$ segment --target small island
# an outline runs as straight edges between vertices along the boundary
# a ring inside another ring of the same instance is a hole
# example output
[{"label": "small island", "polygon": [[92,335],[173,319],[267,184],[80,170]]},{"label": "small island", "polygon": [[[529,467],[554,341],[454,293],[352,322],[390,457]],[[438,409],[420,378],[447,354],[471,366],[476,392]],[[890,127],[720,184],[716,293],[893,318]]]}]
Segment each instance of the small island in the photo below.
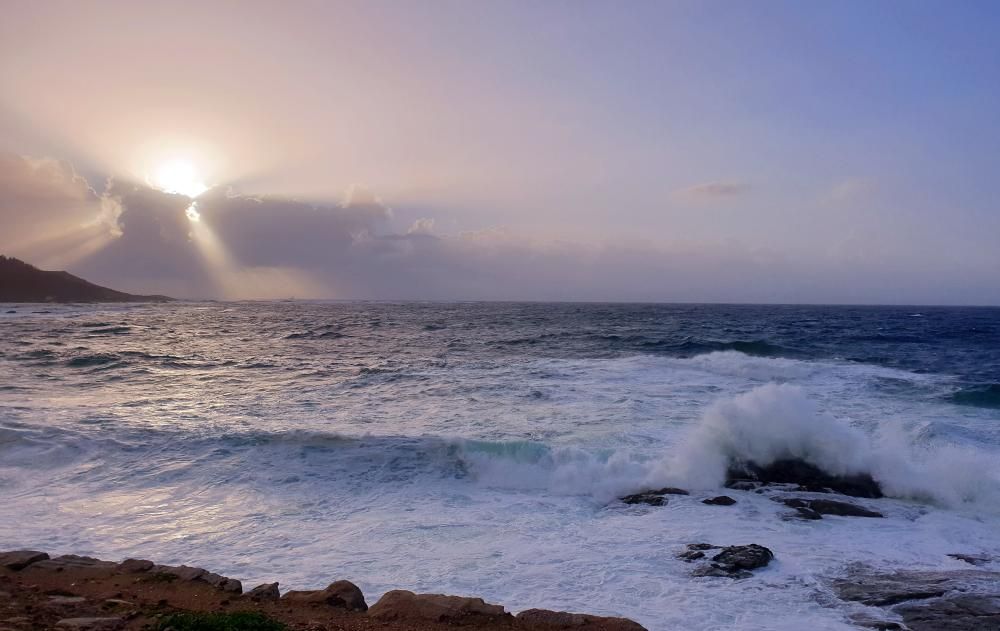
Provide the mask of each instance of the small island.
[{"label": "small island", "polygon": [[0,255],[0,302],[13,303],[116,302],[169,302],[175,299],[161,295],[136,295],[118,291],[97,285],[64,271],[49,271],[41,270],[19,259]]}]

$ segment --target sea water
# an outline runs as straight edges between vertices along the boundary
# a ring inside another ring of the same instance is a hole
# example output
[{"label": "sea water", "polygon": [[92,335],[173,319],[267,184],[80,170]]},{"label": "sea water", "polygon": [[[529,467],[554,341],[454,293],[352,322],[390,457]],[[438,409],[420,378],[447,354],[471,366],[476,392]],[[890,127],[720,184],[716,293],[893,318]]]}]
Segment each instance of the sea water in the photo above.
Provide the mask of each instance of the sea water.
[{"label": "sea water", "polygon": [[[879,568],[968,568],[949,552],[1000,557],[1000,308],[433,303],[264,302],[110,306],[4,305],[0,318],[0,547],[200,565],[252,585],[277,579],[283,588],[316,588],[343,577],[360,585],[370,603],[390,588],[477,596],[516,611],[536,607],[631,617],[651,629],[846,629],[858,607],[834,599],[827,582],[857,561]],[[805,458],[833,473],[870,472],[890,497],[858,502],[886,514],[886,519],[831,517],[818,521],[786,520],[788,509],[760,494],[721,488],[730,458],[768,459],[790,455]],[[694,578],[676,554],[691,542],[766,545],[777,559],[750,579]],[[684,486],[691,496],[671,496],[665,507],[627,506],[617,496],[663,485]],[[700,501],[724,492],[738,500],[732,507],[708,506]]]}]

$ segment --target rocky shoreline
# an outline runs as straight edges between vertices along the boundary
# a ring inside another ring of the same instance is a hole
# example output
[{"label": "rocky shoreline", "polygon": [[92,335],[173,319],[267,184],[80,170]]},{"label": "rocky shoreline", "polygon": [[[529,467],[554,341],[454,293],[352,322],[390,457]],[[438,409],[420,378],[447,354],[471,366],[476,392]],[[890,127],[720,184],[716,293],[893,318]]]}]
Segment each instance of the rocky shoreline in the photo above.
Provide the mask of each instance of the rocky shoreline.
[{"label": "rocky shoreline", "polygon": [[644,627],[632,620],[536,609],[510,614],[503,606],[487,603],[479,598],[433,594],[418,594],[403,590],[391,590],[369,607],[361,590],[348,580],[337,580],[320,590],[280,592],[278,583],[263,584],[244,592],[242,582],[197,567],[160,565],[140,558],[114,562],[76,555],[51,556],[38,550],[0,551],[0,631],[12,631],[52,629],[56,631],[183,630],[211,629],[276,631],[281,629],[311,631],[406,630],[427,631],[459,625],[484,630],[545,631],[583,627],[596,631],[644,631]]}]

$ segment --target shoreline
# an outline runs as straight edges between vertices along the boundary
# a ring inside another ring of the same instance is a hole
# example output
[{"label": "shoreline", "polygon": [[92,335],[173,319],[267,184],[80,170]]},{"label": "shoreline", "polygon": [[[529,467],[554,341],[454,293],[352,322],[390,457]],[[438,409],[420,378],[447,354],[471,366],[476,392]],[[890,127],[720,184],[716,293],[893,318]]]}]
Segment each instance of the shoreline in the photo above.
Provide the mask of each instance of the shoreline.
[{"label": "shoreline", "polygon": [[46,629],[58,630],[239,629],[324,631],[397,630],[431,631],[461,626],[489,630],[548,631],[581,627],[596,631],[645,631],[644,627],[629,619],[536,609],[511,614],[501,605],[488,603],[476,597],[415,593],[399,589],[390,591],[369,606],[358,586],[340,577],[332,577],[329,585],[323,589],[280,591],[278,583],[267,583],[245,590],[241,582],[198,567],[159,565],[145,559],[127,559],[117,562],[70,554],[53,557],[39,550],[0,551],[0,629],[16,631]]}]

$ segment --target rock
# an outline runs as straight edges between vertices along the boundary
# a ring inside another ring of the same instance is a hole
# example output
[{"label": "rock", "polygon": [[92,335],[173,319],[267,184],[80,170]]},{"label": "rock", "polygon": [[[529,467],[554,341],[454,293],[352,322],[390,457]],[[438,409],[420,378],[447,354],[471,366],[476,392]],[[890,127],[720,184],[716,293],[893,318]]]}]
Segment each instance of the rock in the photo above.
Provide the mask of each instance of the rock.
[{"label": "rock", "polygon": [[114,607],[125,607],[135,605],[132,602],[121,599],[113,598],[105,599],[104,603],[109,606]]},{"label": "rock", "polygon": [[[751,570],[766,566],[774,557],[773,552],[767,548],[756,544],[750,544],[742,546],[729,546],[724,548],[712,557],[710,563],[706,563],[693,570],[692,575],[698,577],[725,577],[737,579],[747,578],[752,576]],[[690,562],[705,558],[705,551],[720,548],[709,544],[688,544],[687,551],[680,554],[677,557]]]},{"label": "rock", "polygon": [[404,590],[394,590],[387,593],[369,609],[368,615],[375,619],[423,620],[439,622],[474,622],[492,619],[509,617],[502,606],[485,603],[481,598],[474,598],[433,594],[417,594]]},{"label": "rock", "polygon": [[1000,573],[979,570],[935,571],[911,570],[901,570],[889,573],[873,572],[869,567],[852,567],[846,577],[831,581],[832,590],[843,600],[859,602],[866,605],[886,607],[905,602],[938,598],[952,592],[979,592],[996,597],[1000,591]]},{"label": "rock", "polygon": [[647,504],[653,506],[662,506],[667,504],[667,499],[663,496],[668,495],[689,495],[689,492],[682,489],[671,487],[665,487],[661,489],[648,490],[637,493],[624,496],[619,499],[626,504]]},{"label": "rock", "polygon": [[871,617],[864,614],[858,614],[850,617],[852,623],[857,626],[868,629],[873,629],[877,631],[906,631],[900,623]]},{"label": "rock", "polygon": [[850,496],[868,498],[878,498],[883,497],[880,487],[869,474],[856,474],[845,476],[831,475],[812,464],[800,459],[781,459],[764,466],[751,462],[731,462],[727,475],[726,487],[733,488],[733,484],[748,482],[767,484],[797,484],[804,490],[815,492],[835,492]]},{"label": "rock", "polygon": [[983,631],[1000,629],[1000,594],[988,595],[977,595],[958,594],[917,604],[908,604],[896,608],[896,612],[902,616],[904,622],[911,631]]},{"label": "rock", "polygon": [[257,601],[268,601],[279,600],[280,594],[278,587],[279,583],[277,582],[267,584],[262,584],[243,594],[243,598],[248,598]]},{"label": "rock", "polygon": [[529,624],[533,626],[546,626],[556,628],[569,628],[585,626],[596,631],[646,631],[644,627],[633,621],[625,618],[591,616],[593,615],[551,611],[540,609],[529,609],[514,616],[516,621]]},{"label": "rock", "polygon": [[989,558],[956,553],[946,555],[952,558],[963,561],[972,565],[978,566],[988,564],[993,560]]},{"label": "rock", "polygon": [[198,581],[207,583],[227,593],[242,594],[242,584],[239,580],[233,579],[210,572],[206,571],[197,578]]},{"label": "rock", "polygon": [[752,573],[745,570],[732,570],[712,564],[707,564],[695,569],[692,573],[692,576],[699,577],[720,577],[736,579],[743,579],[752,577]]},{"label": "rock", "polygon": [[4,567],[10,570],[18,571],[32,564],[49,559],[49,555],[43,552],[30,550],[19,550],[15,551],[4,552],[0,553],[0,566]]},{"label": "rock", "polygon": [[238,594],[242,593],[242,585],[240,581],[210,572],[202,568],[186,566],[187,565],[175,566],[155,565],[147,571],[184,581],[197,581],[206,583],[223,591]]},{"label": "rock", "polygon": [[706,556],[705,551],[715,549],[720,549],[721,547],[706,543],[695,543],[693,544],[687,544],[686,551],[678,554],[677,558],[681,559],[687,562],[692,562],[703,558]]},{"label": "rock", "polygon": [[796,507],[796,512],[795,516],[801,519],[806,520],[818,520],[822,519],[822,515],[816,511],[811,508],[803,506]]},{"label": "rock", "polygon": [[[331,583],[325,590],[301,591],[288,591],[280,598],[284,601],[309,603],[324,603],[328,605],[353,611],[367,611],[368,607],[360,589],[349,581],[342,580]],[[277,591],[277,583],[274,590]]]},{"label": "rock", "polygon": [[703,500],[702,499],[702,503],[710,505],[730,506],[736,503],[736,500],[728,496],[723,495]]},{"label": "rock", "polygon": [[687,549],[692,550],[699,550],[701,551],[715,549],[721,549],[721,546],[705,543],[696,543],[692,544],[687,544]]},{"label": "rock", "polygon": [[768,565],[774,557],[772,550],[757,544],[751,544],[740,546],[728,546],[712,558],[714,564],[733,570],[752,570]]},{"label": "rock", "polygon": [[869,510],[859,506],[850,503],[832,500],[822,499],[789,498],[780,500],[787,506],[798,509],[807,509],[819,514],[824,515],[852,516],[878,518],[884,518],[883,514],[878,512]]},{"label": "rock", "polygon": [[33,564],[33,569],[41,569],[55,571],[63,571],[69,569],[106,569],[117,568],[117,564],[113,562],[105,561],[91,557],[75,555],[62,555],[54,558],[43,560]]},{"label": "rock", "polygon": [[86,602],[86,598],[78,596],[50,596],[49,599],[48,604],[53,605],[71,605],[80,604]]},{"label": "rock", "polygon": [[117,568],[120,572],[127,573],[142,573],[153,569],[155,564],[151,561],[143,559],[139,559],[129,558],[118,564]]},{"label": "rock", "polygon": [[57,627],[73,629],[90,630],[106,630],[117,629],[123,626],[124,621],[120,618],[116,617],[82,617],[76,618],[61,619],[56,624]]}]

